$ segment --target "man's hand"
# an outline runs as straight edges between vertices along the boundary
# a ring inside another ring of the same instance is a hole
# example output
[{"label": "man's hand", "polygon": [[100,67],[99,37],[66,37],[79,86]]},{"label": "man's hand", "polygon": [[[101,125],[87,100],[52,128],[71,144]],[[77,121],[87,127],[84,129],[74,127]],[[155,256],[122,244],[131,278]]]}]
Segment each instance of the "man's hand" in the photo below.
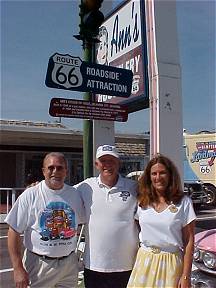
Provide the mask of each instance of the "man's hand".
[{"label": "man's hand", "polygon": [[38,184],[39,182],[40,181],[35,181],[37,182],[34,182],[26,186],[26,188],[32,187]]},{"label": "man's hand", "polygon": [[22,261],[22,250],[21,245],[22,247],[20,234],[11,227],[9,225],[8,236],[8,249],[13,267],[14,269],[14,275],[15,287],[18,288],[27,288],[29,284],[29,279],[28,274],[24,268]]},{"label": "man's hand", "polygon": [[29,279],[28,274],[24,268],[20,268],[18,269],[14,269],[14,281],[16,286],[14,287],[19,288],[27,288],[29,284]]}]

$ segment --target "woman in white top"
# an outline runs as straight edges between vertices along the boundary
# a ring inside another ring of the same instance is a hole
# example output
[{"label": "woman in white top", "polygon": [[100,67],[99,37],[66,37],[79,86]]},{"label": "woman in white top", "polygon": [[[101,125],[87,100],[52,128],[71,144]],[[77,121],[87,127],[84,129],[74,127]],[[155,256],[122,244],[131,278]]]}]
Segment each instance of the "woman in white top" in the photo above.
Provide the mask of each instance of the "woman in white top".
[{"label": "woman in white top", "polygon": [[148,164],[143,174],[139,180],[139,192],[138,199],[139,205],[136,216],[140,226],[140,246],[132,273],[127,287],[170,288],[190,288],[190,279],[194,242],[194,229],[196,216],[194,212],[192,203],[190,198],[185,196],[182,189],[179,173],[170,159],[158,153]]}]

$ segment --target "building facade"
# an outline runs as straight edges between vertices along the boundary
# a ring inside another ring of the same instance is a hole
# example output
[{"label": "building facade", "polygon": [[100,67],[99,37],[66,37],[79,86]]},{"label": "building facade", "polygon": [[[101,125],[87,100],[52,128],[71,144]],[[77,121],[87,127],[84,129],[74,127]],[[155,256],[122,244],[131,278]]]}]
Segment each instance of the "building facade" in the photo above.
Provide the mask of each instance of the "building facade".
[{"label": "building facade", "polygon": [[[25,121],[7,120],[0,120],[0,124],[1,128],[0,133],[0,187],[24,187],[36,180],[41,180],[43,177],[41,169],[42,165],[42,161],[46,153],[57,151],[64,153],[68,161],[69,167],[69,173],[66,182],[70,184],[75,184],[83,180],[83,136],[81,131],[73,130],[59,123],[49,123]],[[120,157],[122,161],[121,169],[121,173],[125,175],[132,171],[143,169],[149,159],[149,134],[140,134],[136,135],[124,134],[115,134],[115,143],[120,153]]]}]

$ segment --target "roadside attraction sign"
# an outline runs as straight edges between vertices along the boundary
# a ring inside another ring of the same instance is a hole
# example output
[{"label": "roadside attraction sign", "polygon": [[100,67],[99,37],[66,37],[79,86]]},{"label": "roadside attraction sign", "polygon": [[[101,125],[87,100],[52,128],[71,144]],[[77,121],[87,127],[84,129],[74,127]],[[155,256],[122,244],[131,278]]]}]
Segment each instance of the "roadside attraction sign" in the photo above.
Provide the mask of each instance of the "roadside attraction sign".
[{"label": "roadside attraction sign", "polygon": [[49,60],[45,82],[46,86],[53,88],[80,91],[97,93],[101,93],[107,95],[122,97],[129,97],[131,94],[132,82],[133,74],[131,70],[120,68],[104,65],[94,63],[90,63],[83,61],[78,57],[72,56],[68,54],[63,55],[63,54],[56,53],[50,57]]},{"label": "roadside attraction sign", "polygon": [[50,103],[49,114],[52,116],[57,117],[80,118],[85,119],[104,120],[111,121],[126,122],[128,118],[128,114],[127,109],[121,105],[109,103],[89,102],[90,101],[72,99],[58,98],[52,98]]}]

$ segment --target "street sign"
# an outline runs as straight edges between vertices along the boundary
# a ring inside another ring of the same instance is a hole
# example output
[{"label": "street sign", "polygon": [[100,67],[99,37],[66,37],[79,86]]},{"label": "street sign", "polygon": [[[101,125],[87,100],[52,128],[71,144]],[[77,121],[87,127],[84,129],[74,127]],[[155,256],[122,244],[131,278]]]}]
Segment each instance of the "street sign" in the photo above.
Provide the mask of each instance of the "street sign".
[{"label": "street sign", "polygon": [[131,70],[125,69],[109,66],[92,63],[84,62],[78,57],[72,56],[68,54],[60,54],[56,53],[50,57],[47,70],[46,78],[45,82],[46,86],[53,88],[88,92],[99,93],[107,95],[122,97],[129,97],[131,94],[132,82],[133,74]]},{"label": "street sign", "polygon": [[126,108],[120,105],[108,103],[91,102],[83,100],[70,99],[60,98],[53,98],[50,103],[49,114],[52,116],[57,117],[80,118],[85,119],[104,120],[111,121],[126,122],[128,118],[128,113]]}]

